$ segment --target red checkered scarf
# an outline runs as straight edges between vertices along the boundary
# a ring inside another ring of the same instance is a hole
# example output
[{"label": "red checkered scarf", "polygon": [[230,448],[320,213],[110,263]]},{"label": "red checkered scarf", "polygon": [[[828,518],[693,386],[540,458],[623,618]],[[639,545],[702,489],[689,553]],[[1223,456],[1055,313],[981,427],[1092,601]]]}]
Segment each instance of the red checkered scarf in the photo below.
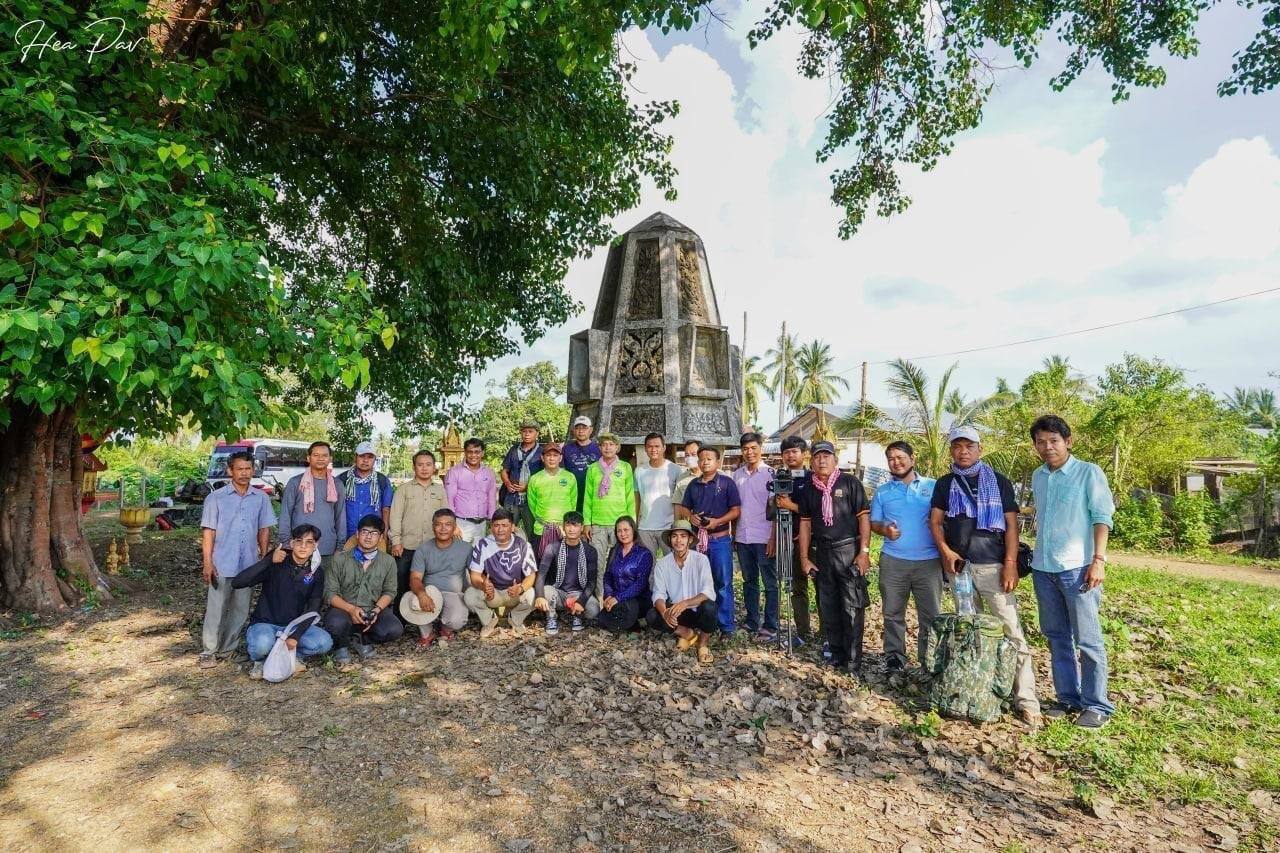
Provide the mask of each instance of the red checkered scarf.
[{"label": "red checkered scarf", "polygon": [[822,493],[821,507],[822,517],[824,525],[830,527],[834,522],[834,512],[832,494],[835,484],[842,472],[836,467],[825,482],[815,474],[812,478],[813,485]]},{"label": "red checkered scarf", "polygon": [[[303,500],[303,512],[309,514],[314,511],[315,503],[314,476],[309,468],[302,478],[299,487]],[[326,501],[330,503],[336,503],[338,499],[336,481],[331,466],[326,473]]]}]

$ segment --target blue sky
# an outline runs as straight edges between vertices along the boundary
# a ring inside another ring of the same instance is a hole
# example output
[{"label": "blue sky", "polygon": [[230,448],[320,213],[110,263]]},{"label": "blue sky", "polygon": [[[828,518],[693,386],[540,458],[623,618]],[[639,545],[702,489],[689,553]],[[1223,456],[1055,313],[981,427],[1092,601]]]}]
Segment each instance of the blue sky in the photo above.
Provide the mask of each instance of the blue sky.
[{"label": "blue sky", "polygon": [[[630,32],[622,40],[637,64],[637,100],[677,98],[683,111],[670,125],[680,198],[668,204],[650,187],[642,206],[617,218],[615,228],[625,230],[658,209],[665,210],[703,236],[724,321],[739,344],[744,310],[749,314],[747,354],[760,354],[776,337],[783,318],[802,338],[828,341],[856,392],[858,364],[1001,343],[1165,311],[1280,285],[1280,93],[1219,99],[1214,89],[1257,28],[1258,13],[1223,4],[1208,13],[1200,26],[1201,52],[1193,60],[1168,62],[1169,83],[1113,105],[1106,76],[1094,70],[1060,94],[1047,81],[1061,67],[1062,47],[1048,41],[1035,68],[1002,72],[980,128],[962,136],[953,154],[931,173],[904,176],[915,206],[892,220],[871,220],[852,241],[838,240],[826,166],[814,162],[831,93],[823,81],[803,81],[794,70],[800,35],[786,32],[753,51],[744,41],[763,4],[720,6],[728,27],[717,23],[689,33]],[[1128,351],[1167,359],[1187,369],[1194,379],[1224,393],[1235,385],[1276,385],[1279,293],[1108,331],[921,364],[934,376],[958,359],[958,383],[968,395],[989,392],[998,376],[1017,383],[1047,355],[1061,353],[1092,377]],[[566,363],[568,335],[588,325],[605,260],[603,251],[573,264],[565,285],[583,305],[583,312],[514,358],[502,360],[471,384],[472,404],[484,399],[485,383],[521,363],[544,358]],[[870,396],[884,403],[884,368],[872,366]],[[777,424],[776,412],[762,418],[767,429]]]}]

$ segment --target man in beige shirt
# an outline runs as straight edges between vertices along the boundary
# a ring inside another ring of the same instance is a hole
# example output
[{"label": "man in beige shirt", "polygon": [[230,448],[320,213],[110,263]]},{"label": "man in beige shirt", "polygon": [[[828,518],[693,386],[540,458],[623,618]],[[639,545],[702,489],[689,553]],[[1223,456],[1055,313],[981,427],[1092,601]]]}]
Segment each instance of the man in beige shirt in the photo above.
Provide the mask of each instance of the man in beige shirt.
[{"label": "man in beige shirt", "polygon": [[391,555],[396,558],[398,583],[397,602],[409,588],[409,574],[415,551],[419,546],[434,539],[433,516],[436,510],[450,506],[444,486],[435,476],[437,464],[433,452],[421,449],[413,456],[414,480],[395,490],[390,511],[389,537]]}]

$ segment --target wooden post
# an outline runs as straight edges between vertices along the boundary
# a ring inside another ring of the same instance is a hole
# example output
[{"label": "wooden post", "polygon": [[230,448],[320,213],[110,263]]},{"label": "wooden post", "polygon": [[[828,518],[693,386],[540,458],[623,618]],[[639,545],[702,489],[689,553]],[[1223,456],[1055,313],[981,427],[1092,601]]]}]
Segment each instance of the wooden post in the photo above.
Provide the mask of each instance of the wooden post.
[{"label": "wooden post", "polygon": [[[861,383],[860,404],[859,408],[860,414],[865,412],[867,389],[868,363],[864,360],[861,365]],[[855,470],[858,477],[862,479],[862,452],[864,436],[864,429],[859,427],[857,436],[856,449]]]},{"label": "wooden post", "polygon": [[[740,352],[740,398],[743,410],[745,416],[746,394],[746,364],[748,359],[746,346],[747,338],[747,313],[744,309],[743,316],[743,327],[742,342]],[[755,424],[744,424],[744,430],[755,430]]]}]

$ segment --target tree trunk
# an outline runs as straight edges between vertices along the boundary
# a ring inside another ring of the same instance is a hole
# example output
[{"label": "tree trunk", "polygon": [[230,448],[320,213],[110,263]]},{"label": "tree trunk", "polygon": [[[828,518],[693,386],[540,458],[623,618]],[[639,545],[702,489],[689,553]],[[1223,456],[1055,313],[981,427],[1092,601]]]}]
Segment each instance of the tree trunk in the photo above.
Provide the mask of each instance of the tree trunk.
[{"label": "tree trunk", "polygon": [[80,444],[74,412],[68,408],[47,416],[35,408],[16,404],[12,406],[10,426],[0,434],[0,606],[4,608],[50,614],[64,612],[80,598],[81,590],[96,590],[100,597],[109,597],[105,582],[97,569],[80,524]]}]

